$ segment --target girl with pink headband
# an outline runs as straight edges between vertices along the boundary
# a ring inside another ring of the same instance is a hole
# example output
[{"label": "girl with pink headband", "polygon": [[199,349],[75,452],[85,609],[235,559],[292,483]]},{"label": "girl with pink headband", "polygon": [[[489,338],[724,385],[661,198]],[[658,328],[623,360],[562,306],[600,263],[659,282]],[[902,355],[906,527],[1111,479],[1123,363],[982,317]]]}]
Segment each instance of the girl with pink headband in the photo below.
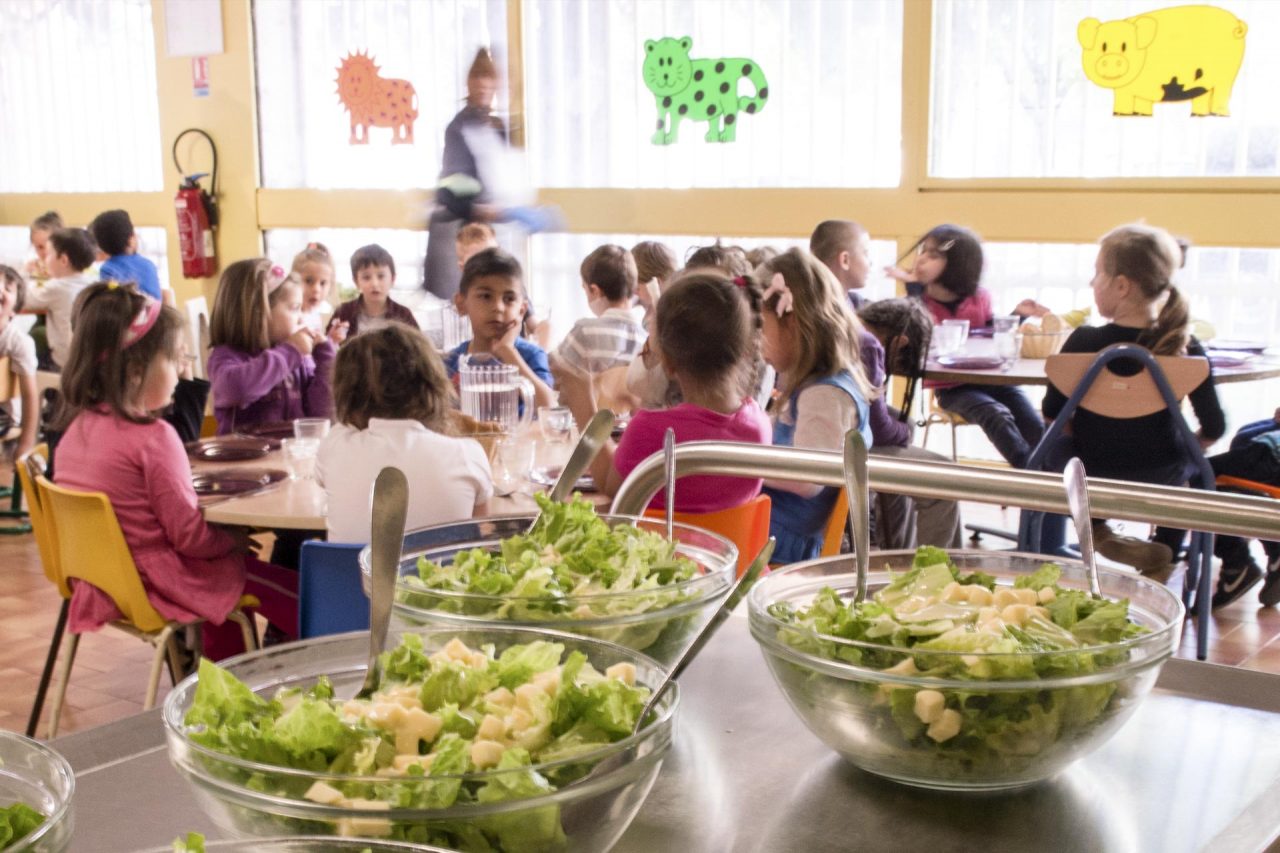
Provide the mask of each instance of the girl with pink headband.
[{"label": "girl with pink headband", "polygon": [[[107,493],[151,602],[162,617],[182,621],[205,619],[204,654],[216,660],[243,650],[238,627],[224,620],[245,592],[258,596],[263,615],[284,634],[296,636],[296,574],[258,560],[251,553],[255,547],[246,530],[207,525],[198,507],[188,457],[175,428],[155,415],[170,404],[186,354],[183,319],[177,311],[137,292],[135,286],[110,283],[91,284],[78,300],[77,325],[61,380],[63,405],[54,428],[64,432],[57,446],[56,483],[74,490]],[[68,625],[76,633],[92,630],[123,616],[110,596],[85,582],[74,585]]]},{"label": "girl with pink headband", "polygon": [[305,326],[301,316],[302,290],[299,280],[264,258],[242,260],[228,266],[221,277],[211,317],[210,332],[211,351],[208,366],[219,435],[257,424],[288,421],[305,417],[329,417],[332,411],[331,374],[336,345],[331,340]]}]

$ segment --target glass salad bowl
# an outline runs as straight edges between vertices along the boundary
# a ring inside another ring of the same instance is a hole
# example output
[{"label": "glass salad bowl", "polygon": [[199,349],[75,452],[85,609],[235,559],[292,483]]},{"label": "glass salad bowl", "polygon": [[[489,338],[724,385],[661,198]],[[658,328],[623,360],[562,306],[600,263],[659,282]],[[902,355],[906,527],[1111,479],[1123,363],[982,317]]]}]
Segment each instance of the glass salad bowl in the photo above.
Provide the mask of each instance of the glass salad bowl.
[{"label": "glass salad bowl", "polygon": [[17,803],[39,812],[44,821],[20,838],[12,836],[15,822],[0,816],[0,847],[8,853],[59,853],[68,847],[73,830],[73,813],[74,773],[65,758],[44,744],[16,733],[0,731],[0,815]]},{"label": "glass salad bowl", "polygon": [[227,853],[405,853],[412,850],[422,853],[451,853],[444,848],[426,845],[361,838],[346,838],[318,836],[291,836],[293,837],[243,839],[204,841],[198,846],[182,846],[180,838],[176,844],[150,850],[145,853],[193,853],[197,850]]},{"label": "glass salad bowl", "polygon": [[[733,586],[738,556],[736,545],[718,535],[689,525],[674,524],[675,556],[691,561],[695,571],[687,579],[669,581],[659,572],[648,575],[640,588],[609,591],[591,583],[589,591],[567,595],[544,584],[554,569],[538,567],[500,594],[480,591],[486,579],[475,580],[464,589],[428,589],[419,575],[419,560],[431,561],[447,568],[473,548],[498,555],[507,541],[527,533],[534,516],[509,516],[428,527],[405,535],[392,622],[402,626],[426,625],[462,628],[503,625],[553,628],[581,636],[610,641],[644,653],[665,665],[670,665]],[[613,530],[630,525],[650,535],[665,536],[664,522],[655,519],[604,515],[598,517]],[[370,575],[369,548],[359,554],[364,587],[368,592]],[[601,563],[592,552],[584,550],[580,562],[597,567]],[[621,575],[631,574],[624,564]]]},{"label": "glass salad bowl", "polygon": [[[189,726],[185,721],[196,697],[199,672],[180,683],[165,700],[163,715],[171,762],[192,787],[200,805],[223,830],[240,838],[291,835],[346,835],[436,845],[464,851],[606,851],[619,839],[644,801],[671,744],[679,697],[670,689],[649,721],[638,733],[571,753],[559,760],[451,774],[433,769],[394,775],[335,772],[336,761],[318,760],[310,770],[292,769],[210,748],[197,741],[205,726]],[[282,688],[310,689],[325,675],[331,682],[335,699],[354,696],[363,682],[368,656],[368,632],[357,632],[283,645],[226,660],[221,666],[260,697],[270,700]],[[601,673],[616,665],[633,666],[636,686],[656,687],[665,671],[649,657],[617,645],[554,631],[500,627],[455,630],[419,628],[403,631],[392,627],[387,648],[395,649],[405,633],[419,637],[423,655],[446,654],[455,639],[475,651],[491,645],[496,656],[513,646],[534,643],[560,643],[565,657],[580,652]],[[334,797],[318,797],[317,789],[334,793]]]},{"label": "glass salad bowl", "polygon": [[[1076,622],[1079,646],[1062,648],[1059,630],[1034,617],[1039,613],[1049,620],[1049,608],[1072,609],[1089,594],[1086,570],[1081,563],[1007,552],[947,551],[960,576],[978,571],[994,577],[998,608],[1020,603],[1008,621],[985,624],[1005,633],[995,638],[960,627],[947,634],[947,607],[970,594],[986,605],[986,593],[945,593],[941,605],[929,599],[906,604],[902,583],[924,584],[924,577],[908,578],[887,594],[896,618],[885,617],[881,606],[871,605],[858,625],[820,619],[853,602],[857,587],[853,557],[839,557],[803,563],[764,578],[749,595],[749,627],[786,699],[807,727],[822,741],[860,769],[910,785],[945,790],[992,790],[1022,786],[1051,776],[1104,743],[1127,720],[1154,685],[1161,666],[1178,646],[1184,611],[1179,598],[1162,585],[1130,572],[1099,568],[1103,597],[1128,600],[1128,620],[1145,630],[1126,629],[1123,610],[1097,608],[1089,622]],[[913,566],[914,551],[872,553],[867,602],[886,587]],[[1001,590],[1023,578],[1025,587],[1047,561],[1060,566],[1059,597],[1040,592],[1035,606],[1008,600],[1032,590]],[[1118,631],[1129,635],[1107,642],[1094,639]],[[923,622],[904,614],[916,607]],[[847,640],[832,633],[863,637]]]}]

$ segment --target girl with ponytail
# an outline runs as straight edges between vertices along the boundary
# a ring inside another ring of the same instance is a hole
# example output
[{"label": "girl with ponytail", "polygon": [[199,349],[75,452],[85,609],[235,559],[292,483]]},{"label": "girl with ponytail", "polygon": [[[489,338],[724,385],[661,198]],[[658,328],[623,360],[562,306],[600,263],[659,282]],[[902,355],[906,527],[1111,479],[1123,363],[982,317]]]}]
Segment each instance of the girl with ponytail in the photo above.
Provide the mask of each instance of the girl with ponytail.
[{"label": "girl with ponytail", "polygon": [[[1181,264],[1182,251],[1172,236],[1162,229],[1142,224],[1129,224],[1114,229],[1102,238],[1091,285],[1099,314],[1110,322],[1100,327],[1083,326],[1076,329],[1063,346],[1063,352],[1094,353],[1116,343],[1137,343],[1157,355],[1205,355],[1200,343],[1189,335],[1189,308],[1171,279]],[[1191,462],[1180,453],[1172,414],[1166,411],[1131,419],[1111,419],[1078,408],[1072,418],[1073,453],[1081,458],[1089,475],[1162,485],[1179,485],[1187,482]],[[1172,571],[1172,558],[1181,543],[1184,531],[1158,528],[1152,543],[1115,535],[1103,521],[1094,522],[1094,537],[1099,553],[1162,580]],[[1211,375],[1188,395],[1200,427],[1198,434],[1206,448],[1225,433],[1225,421]],[[1047,419],[1055,418],[1066,403],[1064,394],[1050,385],[1041,408]],[[1123,361],[1112,363],[1114,372],[1132,376],[1138,368]]]}]

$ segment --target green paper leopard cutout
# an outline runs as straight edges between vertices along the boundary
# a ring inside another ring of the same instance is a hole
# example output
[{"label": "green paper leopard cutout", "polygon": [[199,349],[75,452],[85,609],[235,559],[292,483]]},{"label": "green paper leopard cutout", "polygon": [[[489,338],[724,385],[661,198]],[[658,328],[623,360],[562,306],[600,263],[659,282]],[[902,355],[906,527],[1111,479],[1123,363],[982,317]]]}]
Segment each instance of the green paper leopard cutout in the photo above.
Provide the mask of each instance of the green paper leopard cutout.
[{"label": "green paper leopard cutout", "polygon": [[[654,94],[658,111],[657,128],[651,140],[653,144],[666,145],[676,142],[679,123],[685,119],[710,122],[705,139],[709,142],[730,142],[735,140],[738,114],[741,110],[752,115],[763,108],[768,97],[768,84],[763,73],[753,60],[741,58],[693,59],[688,55],[693,41],[689,36],[678,39],[667,37],[657,41],[646,40],[642,73],[646,87]],[[756,88],[754,97],[738,94],[739,81],[745,78]]]}]

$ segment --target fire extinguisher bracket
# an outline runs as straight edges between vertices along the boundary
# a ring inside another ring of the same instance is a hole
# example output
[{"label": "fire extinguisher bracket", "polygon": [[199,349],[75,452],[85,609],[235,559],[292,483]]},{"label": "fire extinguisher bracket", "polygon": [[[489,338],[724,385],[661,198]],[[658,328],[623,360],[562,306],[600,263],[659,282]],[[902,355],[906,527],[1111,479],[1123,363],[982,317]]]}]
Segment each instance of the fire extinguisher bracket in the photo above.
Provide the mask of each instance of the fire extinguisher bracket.
[{"label": "fire extinguisher bracket", "polygon": [[[217,150],[210,136],[203,130],[191,128],[180,133],[175,139],[172,152],[174,163],[182,180],[174,201],[178,225],[178,233],[184,278],[205,278],[216,274],[217,264],[213,230],[217,226],[218,214],[216,202],[217,184]],[[180,140],[189,133],[199,134],[208,141],[212,155],[212,172],[185,174],[178,160],[177,150]],[[204,190],[200,183],[204,177],[211,177],[211,193]]]}]

